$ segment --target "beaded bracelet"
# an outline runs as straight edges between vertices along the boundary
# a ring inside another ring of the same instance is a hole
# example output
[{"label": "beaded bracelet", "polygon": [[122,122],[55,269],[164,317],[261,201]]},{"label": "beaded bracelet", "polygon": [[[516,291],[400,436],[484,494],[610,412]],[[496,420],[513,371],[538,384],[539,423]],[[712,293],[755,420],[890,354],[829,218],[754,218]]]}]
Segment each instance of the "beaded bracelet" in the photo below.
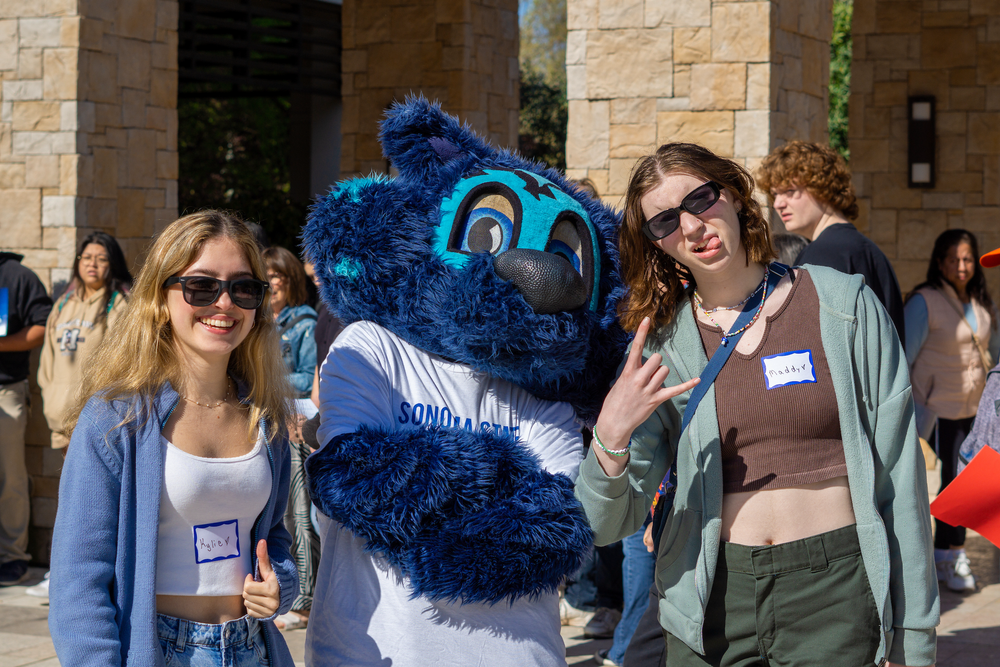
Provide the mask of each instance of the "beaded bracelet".
[{"label": "beaded bracelet", "polygon": [[599,438],[595,427],[593,430],[593,436],[594,440],[603,451],[612,456],[621,457],[625,456],[629,453],[631,445],[631,441],[630,439],[624,448],[616,450],[608,449]]}]

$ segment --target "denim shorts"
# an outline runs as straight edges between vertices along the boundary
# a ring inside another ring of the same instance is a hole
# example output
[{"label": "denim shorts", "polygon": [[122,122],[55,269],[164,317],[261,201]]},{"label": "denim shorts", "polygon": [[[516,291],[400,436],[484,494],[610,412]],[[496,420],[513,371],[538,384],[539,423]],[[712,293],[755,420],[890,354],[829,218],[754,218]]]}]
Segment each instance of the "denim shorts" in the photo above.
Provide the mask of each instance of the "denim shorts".
[{"label": "denim shorts", "polygon": [[246,616],[219,624],[206,624],[157,614],[157,632],[167,667],[267,667],[270,663],[267,652],[263,625],[258,619]]}]

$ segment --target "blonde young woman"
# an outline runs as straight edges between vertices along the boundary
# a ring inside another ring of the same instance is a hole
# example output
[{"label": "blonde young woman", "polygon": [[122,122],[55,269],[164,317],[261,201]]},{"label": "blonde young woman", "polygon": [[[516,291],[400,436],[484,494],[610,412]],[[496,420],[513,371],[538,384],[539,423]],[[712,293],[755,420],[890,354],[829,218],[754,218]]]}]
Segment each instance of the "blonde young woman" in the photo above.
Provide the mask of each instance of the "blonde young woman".
[{"label": "blonde young woman", "polygon": [[53,536],[50,629],[61,663],[76,665],[292,665],[291,655],[271,620],[289,608],[298,587],[283,519],[289,484],[289,451],[284,431],[290,395],[267,298],[266,270],[252,235],[241,221],[219,212],[205,211],[176,220],[157,238],[134,285],[126,312],[92,357],[78,404],[67,420],[72,435],[60,485],[60,504]]},{"label": "blonde young woman", "polygon": [[[634,343],[594,427],[594,444],[581,466],[576,488],[600,545],[632,534],[642,526],[655,492],[673,465],[675,491],[656,554],[656,579],[668,667],[748,667],[781,664],[814,667],[833,665],[931,665],[935,660],[938,596],[931,550],[925,472],[917,441],[905,357],[889,316],[862,279],[814,265],[791,269],[774,263],[768,223],[753,195],[754,182],[742,166],[693,144],[668,144],[639,162],[630,180],[620,241],[622,273],[629,291],[621,316],[624,328],[635,331]],[[682,431],[682,417],[710,357],[727,346],[734,350]],[[745,308],[748,323],[735,326]]]}]

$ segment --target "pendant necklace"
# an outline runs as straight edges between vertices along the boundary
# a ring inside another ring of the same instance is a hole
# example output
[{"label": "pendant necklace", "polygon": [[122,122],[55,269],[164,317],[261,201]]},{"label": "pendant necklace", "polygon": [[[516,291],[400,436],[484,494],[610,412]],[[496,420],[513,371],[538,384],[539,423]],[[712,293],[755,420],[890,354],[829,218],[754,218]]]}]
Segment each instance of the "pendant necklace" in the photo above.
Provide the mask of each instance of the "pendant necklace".
[{"label": "pendant necklace", "polygon": [[[764,277],[760,285],[745,299],[738,304],[727,307],[723,306],[708,310],[700,308],[709,321],[722,331],[721,345],[726,347],[729,337],[738,335],[753,325],[757,320],[762,312],[767,296],[766,283],[770,265],[765,271]],[[736,331],[731,331],[727,333],[723,327],[710,314],[720,310],[732,310],[741,307],[763,288],[764,293],[754,315],[748,323]],[[697,305],[701,307],[702,301],[696,290],[694,294]]]}]

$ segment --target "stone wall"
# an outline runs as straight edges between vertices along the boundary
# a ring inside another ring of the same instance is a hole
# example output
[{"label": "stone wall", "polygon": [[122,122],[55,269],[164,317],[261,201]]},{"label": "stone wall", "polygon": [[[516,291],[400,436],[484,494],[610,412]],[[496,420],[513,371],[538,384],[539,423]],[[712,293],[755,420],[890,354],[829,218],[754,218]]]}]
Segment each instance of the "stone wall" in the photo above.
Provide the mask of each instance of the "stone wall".
[{"label": "stone wall", "polygon": [[[976,234],[984,251],[1000,246],[1000,3],[995,0],[920,2],[855,1],[853,27],[853,57],[849,127],[852,168],[861,203],[860,229],[867,232],[892,259],[904,292],[923,280],[934,239],[947,228],[964,228]],[[936,104],[936,183],[934,189],[907,188],[907,97],[915,95],[935,95]],[[1000,271],[986,271],[995,300],[1000,294]]]},{"label": "stone wall", "polygon": [[635,160],[671,140],[700,143],[722,155],[736,158],[751,169],[776,145],[790,138],[826,139],[826,84],[829,68],[829,41],[832,28],[831,0],[807,3],[792,0],[737,2],[714,0],[633,3],[622,0],[569,0],[567,58],[569,117],[567,164],[570,177],[591,177],[608,203],[619,203]]},{"label": "stone wall", "polygon": [[[176,107],[178,2],[169,0],[0,0],[0,207],[3,231],[0,247],[25,255],[23,264],[35,271],[49,290],[60,295],[70,279],[78,242],[89,232],[98,228],[117,236],[134,267],[152,235],[177,215],[177,124]],[[62,456],[49,448],[49,437],[32,371],[33,407],[27,433],[27,463],[33,481],[31,551],[36,560],[47,561]]]},{"label": "stone wall", "polygon": [[473,129],[498,146],[511,147],[517,144],[519,97],[517,0],[343,0],[343,54],[341,176],[389,171],[377,139],[377,124],[393,101],[403,101],[407,95],[421,93],[429,99],[440,101],[444,109],[469,123]]}]

